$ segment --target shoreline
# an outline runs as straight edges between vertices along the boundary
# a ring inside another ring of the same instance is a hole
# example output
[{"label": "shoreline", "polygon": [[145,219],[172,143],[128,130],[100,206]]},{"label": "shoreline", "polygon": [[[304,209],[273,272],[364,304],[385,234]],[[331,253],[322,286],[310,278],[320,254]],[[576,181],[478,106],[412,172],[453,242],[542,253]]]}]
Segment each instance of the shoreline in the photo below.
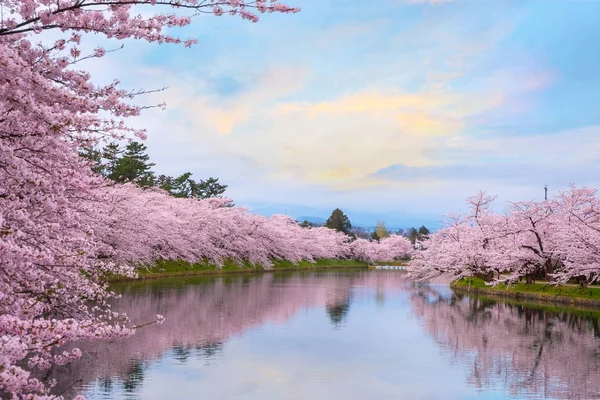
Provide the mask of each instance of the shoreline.
[{"label": "shoreline", "polygon": [[538,283],[533,283],[528,286],[523,283],[518,283],[507,287],[503,284],[493,287],[485,286],[483,280],[472,278],[468,280],[452,281],[449,286],[455,291],[464,294],[472,294],[489,296],[496,298],[520,300],[530,300],[561,305],[589,307],[595,309],[600,308],[600,288],[583,288],[567,286],[559,286],[555,287]]},{"label": "shoreline", "polygon": [[[239,266],[227,263],[222,267],[217,267],[213,265],[193,265],[186,262],[164,262],[148,269],[139,269],[137,278],[119,277],[112,277],[107,279],[107,283],[134,282],[154,279],[167,278],[212,275],[235,274],[266,273],[308,271],[336,269],[368,269],[370,263],[354,260],[318,260],[314,264],[307,261],[302,261],[295,265],[288,261],[280,262],[275,262],[273,267],[266,269],[261,266],[251,266],[243,265]],[[168,268],[161,268],[164,266]]]}]

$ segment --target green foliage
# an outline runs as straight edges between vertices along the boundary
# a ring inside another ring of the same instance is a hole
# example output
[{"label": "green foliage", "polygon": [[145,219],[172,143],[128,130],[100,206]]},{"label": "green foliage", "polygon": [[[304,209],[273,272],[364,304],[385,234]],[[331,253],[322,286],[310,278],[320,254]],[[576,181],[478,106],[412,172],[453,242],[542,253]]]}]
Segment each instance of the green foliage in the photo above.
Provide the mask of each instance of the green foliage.
[{"label": "green foliage", "polygon": [[173,177],[162,174],[155,178],[155,186],[157,186],[160,188],[169,192],[176,197],[172,192],[174,184],[174,179]]},{"label": "green foliage", "polygon": [[299,222],[297,221],[301,227],[305,228],[322,227],[324,226],[324,223],[320,222],[311,222],[307,220],[303,220],[305,221]]},{"label": "green foliage", "polygon": [[299,224],[301,227],[306,228],[310,228],[314,226],[313,223],[309,222],[308,220],[304,220],[303,222]]},{"label": "green foliage", "polygon": [[418,231],[413,227],[411,227],[409,232],[408,237],[412,244],[414,245],[416,241],[418,238]]},{"label": "green foliage", "polygon": [[123,156],[117,160],[114,168],[108,177],[113,180],[120,183],[135,182],[142,187],[148,187],[154,185],[154,174],[150,169],[156,164],[149,162],[149,155],[146,154],[147,148],[144,144],[137,142],[130,142],[127,145]]},{"label": "green foliage", "polygon": [[103,173],[106,178],[113,175],[119,159],[124,150],[120,148],[119,143],[110,143],[101,150],[102,158],[106,160],[107,162],[104,169]]},{"label": "green foliage", "polygon": [[93,147],[84,147],[80,149],[79,154],[82,158],[89,160],[91,163],[91,167],[92,171],[98,174],[104,174],[104,166],[102,162],[102,155],[101,151]]},{"label": "green foliage", "polygon": [[422,241],[427,239],[427,235],[431,234],[430,233],[429,229],[427,228],[423,225],[418,230],[414,227],[410,228],[408,235],[409,240],[410,240],[413,245],[418,241]]},{"label": "green foliage", "polygon": [[371,262],[371,265],[388,266],[408,266],[409,261],[412,260],[408,257],[400,260],[390,261],[379,261]]},{"label": "green foliage", "polygon": [[387,237],[390,235],[387,229],[384,221],[378,221],[376,227],[375,231],[377,235],[378,239],[382,239]]},{"label": "green foliage", "polygon": [[[255,272],[264,270],[263,266],[259,265],[255,265],[245,262],[240,264],[230,260],[226,260],[223,266],[219,267],[208,262],[203,262],[192,264],[182,260],[160,260],[150,266],[139,266],[138,273],[141,278],[170,276],[191,275],[216,274],[242,272]],[[354,268],[359,267],[363,268],[368,266],[367,262],[360,261],[349,259],[318,259],[313,262],[303,260],[296,264],[290,261],[284,260],[273,260],[273,265],[272,269],[276,271],[283,270],[293,270],[339,268]],[[114,281],[118,281],[120,277],[110,277],[109,280]]]},{"label": "green foliage", "polygon": [[197,182],[191,179],[191,172],[187,172],[175,178],[169,176],[161,175],[156,179],[156,185],[170,193],[175,197],[186,198],[198,198],[202,199],[214,197],[221,197],[227,188],[227,185],[222,185],[218,183],[218,178],[211,178]]},{"label": "green foliage", "polygon": [[348,234],[351,232],[352,226],[347,216],[338,208],[336,208],[331,215],[327,220],[325,225],[327,228],[334,229],[343,233]]},{"label": "green foliage", "polygon": [[219,179],[211,177],[197,182],[191,178],[192,172],[187,172],[177,177],[173,177],[161,174],[157,178],[151,168],[156,165],[151,162],[145,145],[139,142],[130,142],[123,150],[118,143],[111,143],[100,150],[86,146],[80,150],[80,156],[92,161],[91,166],[93,171],[102,175],[107,178],[119,183],[133,182],[142,187],[156,186],[168,191],[173,197],[203,199],[213,197],[222,197],[228,186],[219,183]]},{"label": "green foliage", "polygon": [[511,295],[518,298],[520,296],[533,299],[546,300],[592,300],[600,303],[600,287],[592,287],[582,288],[576,285],[570,286],[571,285],[556,286],[550,285],[545,282],[533,283],[528,283],[520,282],[508,286],[503,283],[493,287],[485,285],[484,279],[474,278],[466,278],[456,281],[451,284],[453,288],[474,290],[480,293],[503,295],[501,296]]},{"label": "green foliage", "polygon": [[228,185],[223,185],[218,183],[218,178],[209,177],[207,180],[201,180],[199,184],[194,188],[193,197],[206,198],[217,197],[221,197],[226,190]]},{"label": "green foliage", "polygon": [[193,190],[195,185],[196,185],[195,181],[190,178],[192,174],[189,172],[187,172],[175,178],[170,176],[160,175],[156,180],[155,184],[161,188],[169,192],[172,196],[180,198],[185,198],[192,197]]}]

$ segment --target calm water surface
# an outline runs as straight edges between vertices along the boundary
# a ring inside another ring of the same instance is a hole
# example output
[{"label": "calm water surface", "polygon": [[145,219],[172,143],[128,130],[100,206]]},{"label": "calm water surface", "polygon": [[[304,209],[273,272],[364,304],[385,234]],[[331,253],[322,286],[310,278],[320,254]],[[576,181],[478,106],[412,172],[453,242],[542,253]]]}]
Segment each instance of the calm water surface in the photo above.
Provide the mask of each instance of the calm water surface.
[{"label": "calm water surface", "polygon": [[166,323],[142,328],[131,338],[110,342],[85,343],[80,346],[85,353],[81,361],[51,372],[59,383],[55,392],[84,392],[89,399],[492,399],[600,399],[600,333],[597,313],[589,311],[568,312],[557,308],[491,301],[453,294],[446,284],[417,285],[406,279],[401,271],[356,271],[312,272],[170,279],[126,284],[117,287],[123,296],[114,307],[128,312],[134,324],[151,321],[158,312],[166,317]]}]

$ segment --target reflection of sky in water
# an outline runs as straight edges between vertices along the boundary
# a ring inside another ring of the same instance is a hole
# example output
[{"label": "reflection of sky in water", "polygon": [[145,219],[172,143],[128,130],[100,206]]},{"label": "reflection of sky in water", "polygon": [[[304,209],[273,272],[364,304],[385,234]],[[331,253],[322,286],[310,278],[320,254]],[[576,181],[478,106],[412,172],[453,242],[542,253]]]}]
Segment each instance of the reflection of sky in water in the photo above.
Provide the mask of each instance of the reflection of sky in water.
[{"label": "reflection of sky in water", "polygon": [[[99,399],[313,399],[498,399],[508,398],[504,390],[478,389],[467,384],[467,369],[446,354],[425,330],[421,322],[414,314],[408,291],[402,291],[359,287],[353,289],[349,308],[326,311],[324,306],[300,308],[290,319],[280,322],[264,322],[228,339],[223,343],[214,343],[199,349],[174,346],[163,354],[161,358],[147,362],[132,363],[128,380],[98,380],[89,386],[88,398]],[[448,289],[441,287],[444,297],[451,295]]]}]

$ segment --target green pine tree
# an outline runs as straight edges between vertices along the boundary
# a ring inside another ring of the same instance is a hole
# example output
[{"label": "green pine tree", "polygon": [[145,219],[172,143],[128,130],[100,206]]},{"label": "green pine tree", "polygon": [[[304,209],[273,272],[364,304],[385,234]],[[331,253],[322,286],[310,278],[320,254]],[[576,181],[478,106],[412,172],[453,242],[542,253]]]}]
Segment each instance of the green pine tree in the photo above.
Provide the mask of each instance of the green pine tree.
[{"label": "green pine tree", "polygon": [[114,168],[108,177],[113,180],[120,183],[133,182],[142,187],[148,187],[154,185],[154,174],[150,169],[156,164],[149,162],[149,155],[146,154],[147,148],[145,145],[139,142],[130,142],[126,147],[125,151],[122,157],[118,159]]},{"label": "green pine tree", "polygon": [[335,229],[336,230],[344,233],[349,234],[352,228],[350,221],[346,215],[338,208],[336,208],[331,215],[327,220],[325,226],[331,229]]},{"label": "green pine tree", "polygon": [[115,169],[123,151],[118,143],[113,142],[104,147],[101,154],[102,158],[106,160],[105,168],[103,172],[105,177],[112,179]]},{"label": "green pine tree", "polygon": [[420,241],[425,240],[430,233],[429,229],[427,228],[424,225],[420,227],[418,231],[418,240]]},{"label": "green pine tree", "polygon": [[90,167],[94,173],[104,175],[104,170],[105,168],[102,162],[102,152],[94,147],[86,147],[81,148],[79,152],[80,156],[90,161]]},{"label": "green pine tree", "polygon": [[218,183],[218,178],[213,178],[211,177],[206,180],[201,180],[199,183],[192,185],[191,193],[191,197],[197,197],[202,199],[216,197],[221,197],[226,190],[229,185],[223,185]]},{"label": "green pine tree", "polygon": [[416,241],[418,238],[418,231],[413,226],[410,230],[409,235],[409,239],[413,245],[414,245]]}]

